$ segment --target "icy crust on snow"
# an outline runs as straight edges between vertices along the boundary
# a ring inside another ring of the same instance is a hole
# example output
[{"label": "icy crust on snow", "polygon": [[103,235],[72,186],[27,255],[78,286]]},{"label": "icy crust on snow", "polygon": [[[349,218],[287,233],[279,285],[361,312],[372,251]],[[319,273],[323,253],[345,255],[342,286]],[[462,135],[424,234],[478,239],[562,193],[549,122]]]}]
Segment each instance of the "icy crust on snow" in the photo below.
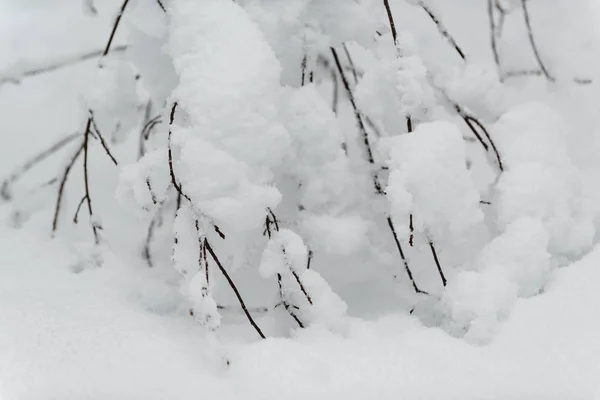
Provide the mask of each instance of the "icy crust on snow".
[{"label": "icy crust on snow", "polygon": [[498,221],[502,227],[521,217],[532,217],[542,221],[549,234],[549,249],[552,254],[567,256],[576,256],[591,248],[595,230],[594,219],[598,208],[591,203],[584,186],[583,175],[570,158],[567,149],[567,127],[557,111],[541,103],[528,103],[517,107],[504,114],[493,128],[493,135],[497,140],[506,168],[496,186]]},{"label": "icy crust on snow", "polygon": [[459,235],[483,222],[483,213],[479,206],[480,196],[474,185],[465,161],[465,145],[460,132],[456,126],[447,122],[421,123],[413,133],[398,136],[391,139],[389,167],[391,171],[386,191],[390,204],[391,213],[400,236],[404,240],[408,239],[410,214],[413,214],[413,226],[415,231],[425,233],[433,240],[442,239],[449,236]]}]

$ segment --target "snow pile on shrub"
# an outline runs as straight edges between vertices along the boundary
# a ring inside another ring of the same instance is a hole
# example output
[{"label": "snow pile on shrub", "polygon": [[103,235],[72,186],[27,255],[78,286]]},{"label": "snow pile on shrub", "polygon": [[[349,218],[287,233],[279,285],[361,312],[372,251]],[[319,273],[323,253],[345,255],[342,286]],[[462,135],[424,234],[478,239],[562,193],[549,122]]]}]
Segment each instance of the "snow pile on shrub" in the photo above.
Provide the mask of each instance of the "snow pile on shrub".
[{"label": "snow pile on shrub", "polygon": [[295,314],[301,323],[313,324],[318,323],[336,329],[342,329],[347,306],[331,289],[325,280],[314,270],[307,269],[308,251],[301,238],[295,233],[286,228],[274,233],[265,249],[260,266],[260,273],[265,278],[270,278],[277,275],[280,280],[282,301],[289,307],[289,312]]},{"label": "snow pile on shrub", "polygon": [[593,224],[595,211],[586,195],[581,172],[574,165],[567,151],[567,127],[556,111],[540,103],[527,103],[511,110],[500,118],[494,127],[493,134],[497,139],[506,168],[496,186],[497,196],[495,201],[500,226],[506,226],[519,218],[528,216],[542,221],[549,234],[549,249],[552,254],[568,256],[578,256],[591,247],[595,229]]},{"label": "snow pile on shrub", "polygon": [[404,240],[408,239],[410,215],[413,215],[413,228],[415,232],[423,234],[432,240],[459,238],[464,233],[477,227],[483,220],[483,213],[479,207],[480,196],[475,188],[469,172],[466,167],[464,142],[460,133],[456,126],[447,122],[421,123],[413,133],[394,137],[391,146],[389,166],[391,171],[386,191],[390,204],[391,214],[396,224],[399,235]]}]

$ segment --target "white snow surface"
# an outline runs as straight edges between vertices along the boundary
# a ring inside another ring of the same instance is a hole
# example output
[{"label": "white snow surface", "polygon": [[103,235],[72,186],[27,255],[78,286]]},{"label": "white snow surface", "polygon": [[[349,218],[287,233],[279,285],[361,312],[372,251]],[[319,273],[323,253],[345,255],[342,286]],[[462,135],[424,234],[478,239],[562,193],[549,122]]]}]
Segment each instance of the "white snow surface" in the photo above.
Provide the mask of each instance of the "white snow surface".
[{"label": "white snow surface", "polygon": [[[391,316],[373,321],[351,320],[349,330],[342,336],[316,326],[296,333],[293,338],[255,339],[243,321],[222,333],[230,366],[215,367],[206,356],[208,343],[203,337],[203,329],[187,317],[173,317],[150,311],[148,292],[161,296],[151,279],[110,257],[101,269],[88,269],[76,275],[69,267],[76,261],[67,246],[26,231],[14,231],[3,228],[0,232],[0,321],[0,394],[3,400],[27,399],[196,399],[200,395],[212,399],[361,399],[367,396],[382,399],[592,399],[600,370],[600,342],[596,339],[600,322],[600,300],[597,295],[597,283],[600,278],[600,249],[596,249],[584,259],[561,271],[545,294],[519,302],[490,345],[478,347],[450,337],[439,329],[424,327],[413,317]],[[162,290],[164,301],[169,291]]]}]

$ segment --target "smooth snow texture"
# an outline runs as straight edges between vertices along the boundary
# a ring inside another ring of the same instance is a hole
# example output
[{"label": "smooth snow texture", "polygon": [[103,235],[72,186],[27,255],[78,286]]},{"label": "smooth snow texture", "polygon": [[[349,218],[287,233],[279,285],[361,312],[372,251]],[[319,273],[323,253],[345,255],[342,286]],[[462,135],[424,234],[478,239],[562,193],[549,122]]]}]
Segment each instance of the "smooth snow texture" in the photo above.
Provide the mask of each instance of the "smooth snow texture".
[{"label": "smooth snow texture", "polygon": [[[151,279],[145,278],[114,258],[101,269],[89,269],[74,275],[67,267],[75,261],[70,252],[59,244],[26,233],[4,230],[0,230],[0,320],[11,322],[0,330],[0,376],[4,399],[127,398],[162,399],[166,398],[195,399],[200,392],[209,398],[232,399],[269,399],[336,398],[359,399],[369,396],[393,400],[401,396],[411,399],[591,399],[597,388],[597,377],[600,372],[600,345],[596,337],[600,317],[596,283],[600,278],[600,271],[597,267],[600,251],[596,250],[585,259],[560,272],[554,284],[543,295],[516,303],[513,313],[503,325],[493,343],[485,347],[474,347],[434,329],[424,328],[412,318],[392,316],[371,322],[353,320],[346,335],[333,334],[317,326],[297,333],[294,339],[269,339],[243,345],[231,345],[226,355],[231,365],[215,368],[214,358],[207,358],[202,329],[185,317],[160,316],[146,311],[147,300],[135,294],[148,289],[157,294]],[[241,326],[223,334],[229,338],[234,331],[251,332],[240,319]]]}]

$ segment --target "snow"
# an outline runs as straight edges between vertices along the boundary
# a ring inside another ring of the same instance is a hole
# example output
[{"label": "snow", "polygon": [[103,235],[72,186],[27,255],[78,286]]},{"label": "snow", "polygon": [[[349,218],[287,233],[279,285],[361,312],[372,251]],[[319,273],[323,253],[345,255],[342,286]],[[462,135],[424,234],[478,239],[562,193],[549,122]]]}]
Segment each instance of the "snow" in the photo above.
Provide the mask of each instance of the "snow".
[{"label": "snow", "polygon": [[[296,332],[292,338],[273,338],[261,341],[242,339],[233,327],[227,334],[229,367],[217,367],[207,361],[207,351],[201,328],[184,317],[152,310],[142,292],[160,294],[156,281],[112,257],[102,269],[92,268],[75,275],[67,267],[75,261],[71,252],[62,244],[26,231],[13,231],[2,228],[0,246],[0,321],[11,321],[0,329],[0,377],[3,400],[34,398],[169,398],[192,399],[203,393],[207,396],[227,399],[328,398],[358,399],[368,395],[384,399],[397,398],[398,394],[411,399],[592,399],[598,388],[597,377],[600,372],[600,344],[596,339],[600,317],[596,283],[600,277],[600,248],[568,268],[560,270],[555,281],[543,295],[517,302],[492,343],[483,347],[473,346],[448,336],[439,329],[422,327],[416,319],[406,316],[390,316],[371,321],[352,319],[346,333],[332,333],[319,326]],[[168,300],[170,291],[162,289],[162,300]]]},{"label": "snow", "polygon": [[[0,203],[0,399],[366,399],[600,399],[600,366],[598,277],[600,212],[597,72],[599,64],[598,5],[593,1],[548,0],[528,3],[538,49],[555,82],[538,75],[500,80],[498,72],[536,68],[519,1],[501,1],[507,15],[499,42],[501,65],[493,63],[485,0],[425,1],[390,0],[399,39],[394,44],[382,0],[176,0],[130,0],[112,46],[128,45],[108,57],[99,59],[123,0],[4,0],[0,6],[0,87],[1,176],[7,176],[26,160],[63,137],[79,132],[70,144],[10,181],[10,197]],[[61,174],[79,147],[90,109],[119,166],[114,165],[95,136],[91,134],[85,185],[82,158],[75,163],[57,203]],[[456,110],[455,103],[489,130],[481,145]],[[82,206],[77,223],[73,217],[84,193],[94,202],[93,216]],[[504,172],[492,167],[492,139],[502,157]],[[469,59],[459,57],[447,35],[453,35]],[[101,225],[99,245],[94,243],[90,224]],[[405,271],[410,268],[414,280],[426,293],[416,293]],[[144,142],[143,126],[151,120],[152,135]],[[439,25],[426,14],[420,3],[435,11]],[[594,80],[584,86],[573,80],[579,77]],[[346,79],[341,79],[331,45]],[[407,115],[415,131],[408,132]]]}]

